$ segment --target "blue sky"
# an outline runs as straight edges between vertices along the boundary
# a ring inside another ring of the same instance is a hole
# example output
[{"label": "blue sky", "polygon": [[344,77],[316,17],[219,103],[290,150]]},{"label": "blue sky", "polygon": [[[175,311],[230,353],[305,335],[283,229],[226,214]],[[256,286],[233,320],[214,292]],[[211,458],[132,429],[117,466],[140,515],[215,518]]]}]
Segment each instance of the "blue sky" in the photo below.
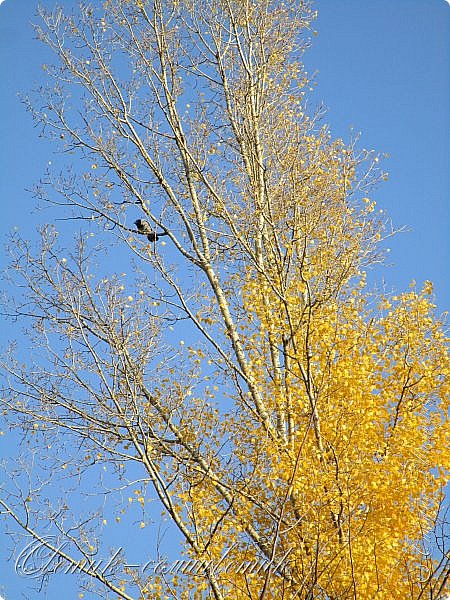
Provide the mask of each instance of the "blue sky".
[{"label": "blue sky", "polygon": [[378,0],[374,2],[324,0],[318,2],[319,18],[316,27],[319,33],[306,59],[311,71],[318,68],[318,89],[315,96],[329,106],[329,121],[336,134],[346,136],[350,125],[362,133],[361,145],[391,155],[385,164],[390,175],[389,182],[381,186],[374,195],[380,207],[386,210],[396,226],[407,225],[412,231],[400,235],[389,243],[391,249],[389,260],[393,267],[377,273],[377,277],[384,277],[389,286],[405,288],[413,278],[419,283],[428,278],[434,282],[439,308],[449,309],[450,208],[449,145],[450,69],[449,58],[450,6],[443,0]]},{"label": "blue sky", "polygon": [[[361,146],[390,154],[385,166],[391,177],[372,194],[379,206],[391,216],[396,226],[408,225],[410,231],[390,240],[389,268],[375,271],[370,280],[398,290],[405,289],[413,278],[420,284],[427,279],[434,281],[438,308],[444,310],[449,309],[450,219],[449,186],[450,145],[449,128],[450,84],[450,4],[445,0],[379,0],[375,2],[356,0],[318,0],[319,18],[314,27],[319,31],[304,59],[310,73],[318,71],[316,89],[312,96],[312,103],[324,102],[329,108],[327,120],[334,134],[347,138],[351,127],[362,133]],[[34,18],[34,0],[5,0],[0,6],[0,67],[1,73],[0,116],[0,199],[2,211],[0,226],[2,240],[16,226],[27,236],[32,236],[38,224],[52,219],[51,212],[35,213],[33,196],[27,190],[38,181],[49,161],[55,160],[52,148],[40,136],[16,94],[37,86],[44,76],[42,64],[52,61],[45,47],[35,41],[30,23]],[[45,594],[30,591],[28,583],[15,574],[4,544],[0,541],[0,596],[7,598],[44,598]],[[60,589],[50,588],[47,597],[51,600],[61,598]],[[5,455],[9,450],[3,445],[0,437],[0,454]],[[13,331],[2,328],[3,336],[11,338]],[[3,251],[0,255],[0,269],[6,265]],[[64,598],[77,598],[74,587],[72,596],[68,591]],[[43,6],[53,6],[54,1],[43,0]],[[72,0],[65,0],[63,6],[73,6]]]}]

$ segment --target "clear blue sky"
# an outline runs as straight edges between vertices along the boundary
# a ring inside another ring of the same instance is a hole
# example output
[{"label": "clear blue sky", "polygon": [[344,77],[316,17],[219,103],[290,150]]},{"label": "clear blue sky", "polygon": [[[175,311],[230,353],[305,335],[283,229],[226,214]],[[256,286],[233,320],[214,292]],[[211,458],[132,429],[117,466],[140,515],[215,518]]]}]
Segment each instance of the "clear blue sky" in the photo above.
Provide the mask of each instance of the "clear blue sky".
[{"label": "clear blue sky", "polygon": [[[385,281],[388,288],[405,289],[413,278],[420,284],[427,279],[434,281],[438,307],[443,310],[449,309],[450,207],[449,147],[450,67],[449,61],[450,5],[446,0],[316,0],[319,18],[315,26],[319,32],[305,58],[309,72],[317,71],[318,85],[311,100],[318,102],[323,101],[329,108],[327,120],[336,135],[347,137],[351,126],[362,133],[361,145],[391,155],[385,165],[390,174],[389,182],[380,187],[373,196],[397,226],[408,225],[412,231],[400,235],[390,242],[390,267],[372,274],[371,280]],[[0,197],[2,212],[0,227],[2,240],[13,227],[20,227],[24,234],[32,236],[38,223],[52,219],[51,212],[33,214],[34,200],[27,190],[42,176],[48,162],[54,160],[51,147],[42,139],[16,95],[38,85],[44,76],[41,65],[52,61],[46,49],[36,41],[30,24],[34,16],[35,0],[4,0],[0,7],[0,61],[1,77],[0,114]],[[14,574],[14,565],[8,559],[4,537],[0,532],[0,595],[9,600],[23,598],[45,598],[58,600],[62,597],[60,588],[50,587],[48,595],[30,591],[28,583]],[[63,598],[76,598],[75,589],[68,586]],[[1,337],[11,338],[13,333],[8,324]],[[4,252],[0,256],[0,268],[5,268]],[[0,455],[8,452],[0,439]],[[62,5],[69,7],[75,3],[71,0],[63,0]],[[43,6],[53,6],[54,1],[43,0]]]}]

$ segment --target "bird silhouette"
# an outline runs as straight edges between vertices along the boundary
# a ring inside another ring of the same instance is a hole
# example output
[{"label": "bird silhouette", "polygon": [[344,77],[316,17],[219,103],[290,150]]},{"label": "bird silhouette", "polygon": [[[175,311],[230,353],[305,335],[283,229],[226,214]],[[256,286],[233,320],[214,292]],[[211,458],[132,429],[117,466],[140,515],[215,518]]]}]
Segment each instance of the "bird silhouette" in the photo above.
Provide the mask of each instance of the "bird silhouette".
[{"label": "bird silhouette", "polygon": [[140,234],[145,235],[150,242],[154,242],[158,240],[162,236],[168,235],[168,231],[158,232],[154,231],[151,226],[146,220],[142,219],[138,219],[133,223],[136,225],[137,229]]}]

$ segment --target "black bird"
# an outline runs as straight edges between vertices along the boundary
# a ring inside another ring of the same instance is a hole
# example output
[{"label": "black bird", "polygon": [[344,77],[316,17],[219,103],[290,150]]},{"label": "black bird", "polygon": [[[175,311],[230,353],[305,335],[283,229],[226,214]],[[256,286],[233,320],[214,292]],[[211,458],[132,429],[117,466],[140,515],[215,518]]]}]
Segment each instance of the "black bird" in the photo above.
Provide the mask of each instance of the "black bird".
[{"label": "black bird", "polygon": [[162,232],[158,232],[154,231],[150,225],[147,220],[141,219],[137,219],[134,223],[136,226],[139,233],[147,236],[147,238],[150,242],[154,242],[158,240],[162,236],[168,235],[167,231]]}]

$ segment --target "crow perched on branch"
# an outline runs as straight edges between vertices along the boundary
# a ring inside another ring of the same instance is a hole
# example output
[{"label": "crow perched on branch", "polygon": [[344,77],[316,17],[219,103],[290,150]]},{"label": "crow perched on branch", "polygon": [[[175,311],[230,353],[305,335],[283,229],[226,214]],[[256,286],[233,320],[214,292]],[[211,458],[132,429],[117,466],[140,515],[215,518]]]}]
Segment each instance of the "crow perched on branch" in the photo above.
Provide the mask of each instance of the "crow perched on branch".
[{"label": "crow perched on branch", "polygon": [[168,235],[168,231],[158,232],[154,231],[150,225],[147,220],[141,219],[137,219],[134,223],[136,226],[139,233],[147,236],[147,238],[150,242],[154,242],[158,240],[162,236]]}]

